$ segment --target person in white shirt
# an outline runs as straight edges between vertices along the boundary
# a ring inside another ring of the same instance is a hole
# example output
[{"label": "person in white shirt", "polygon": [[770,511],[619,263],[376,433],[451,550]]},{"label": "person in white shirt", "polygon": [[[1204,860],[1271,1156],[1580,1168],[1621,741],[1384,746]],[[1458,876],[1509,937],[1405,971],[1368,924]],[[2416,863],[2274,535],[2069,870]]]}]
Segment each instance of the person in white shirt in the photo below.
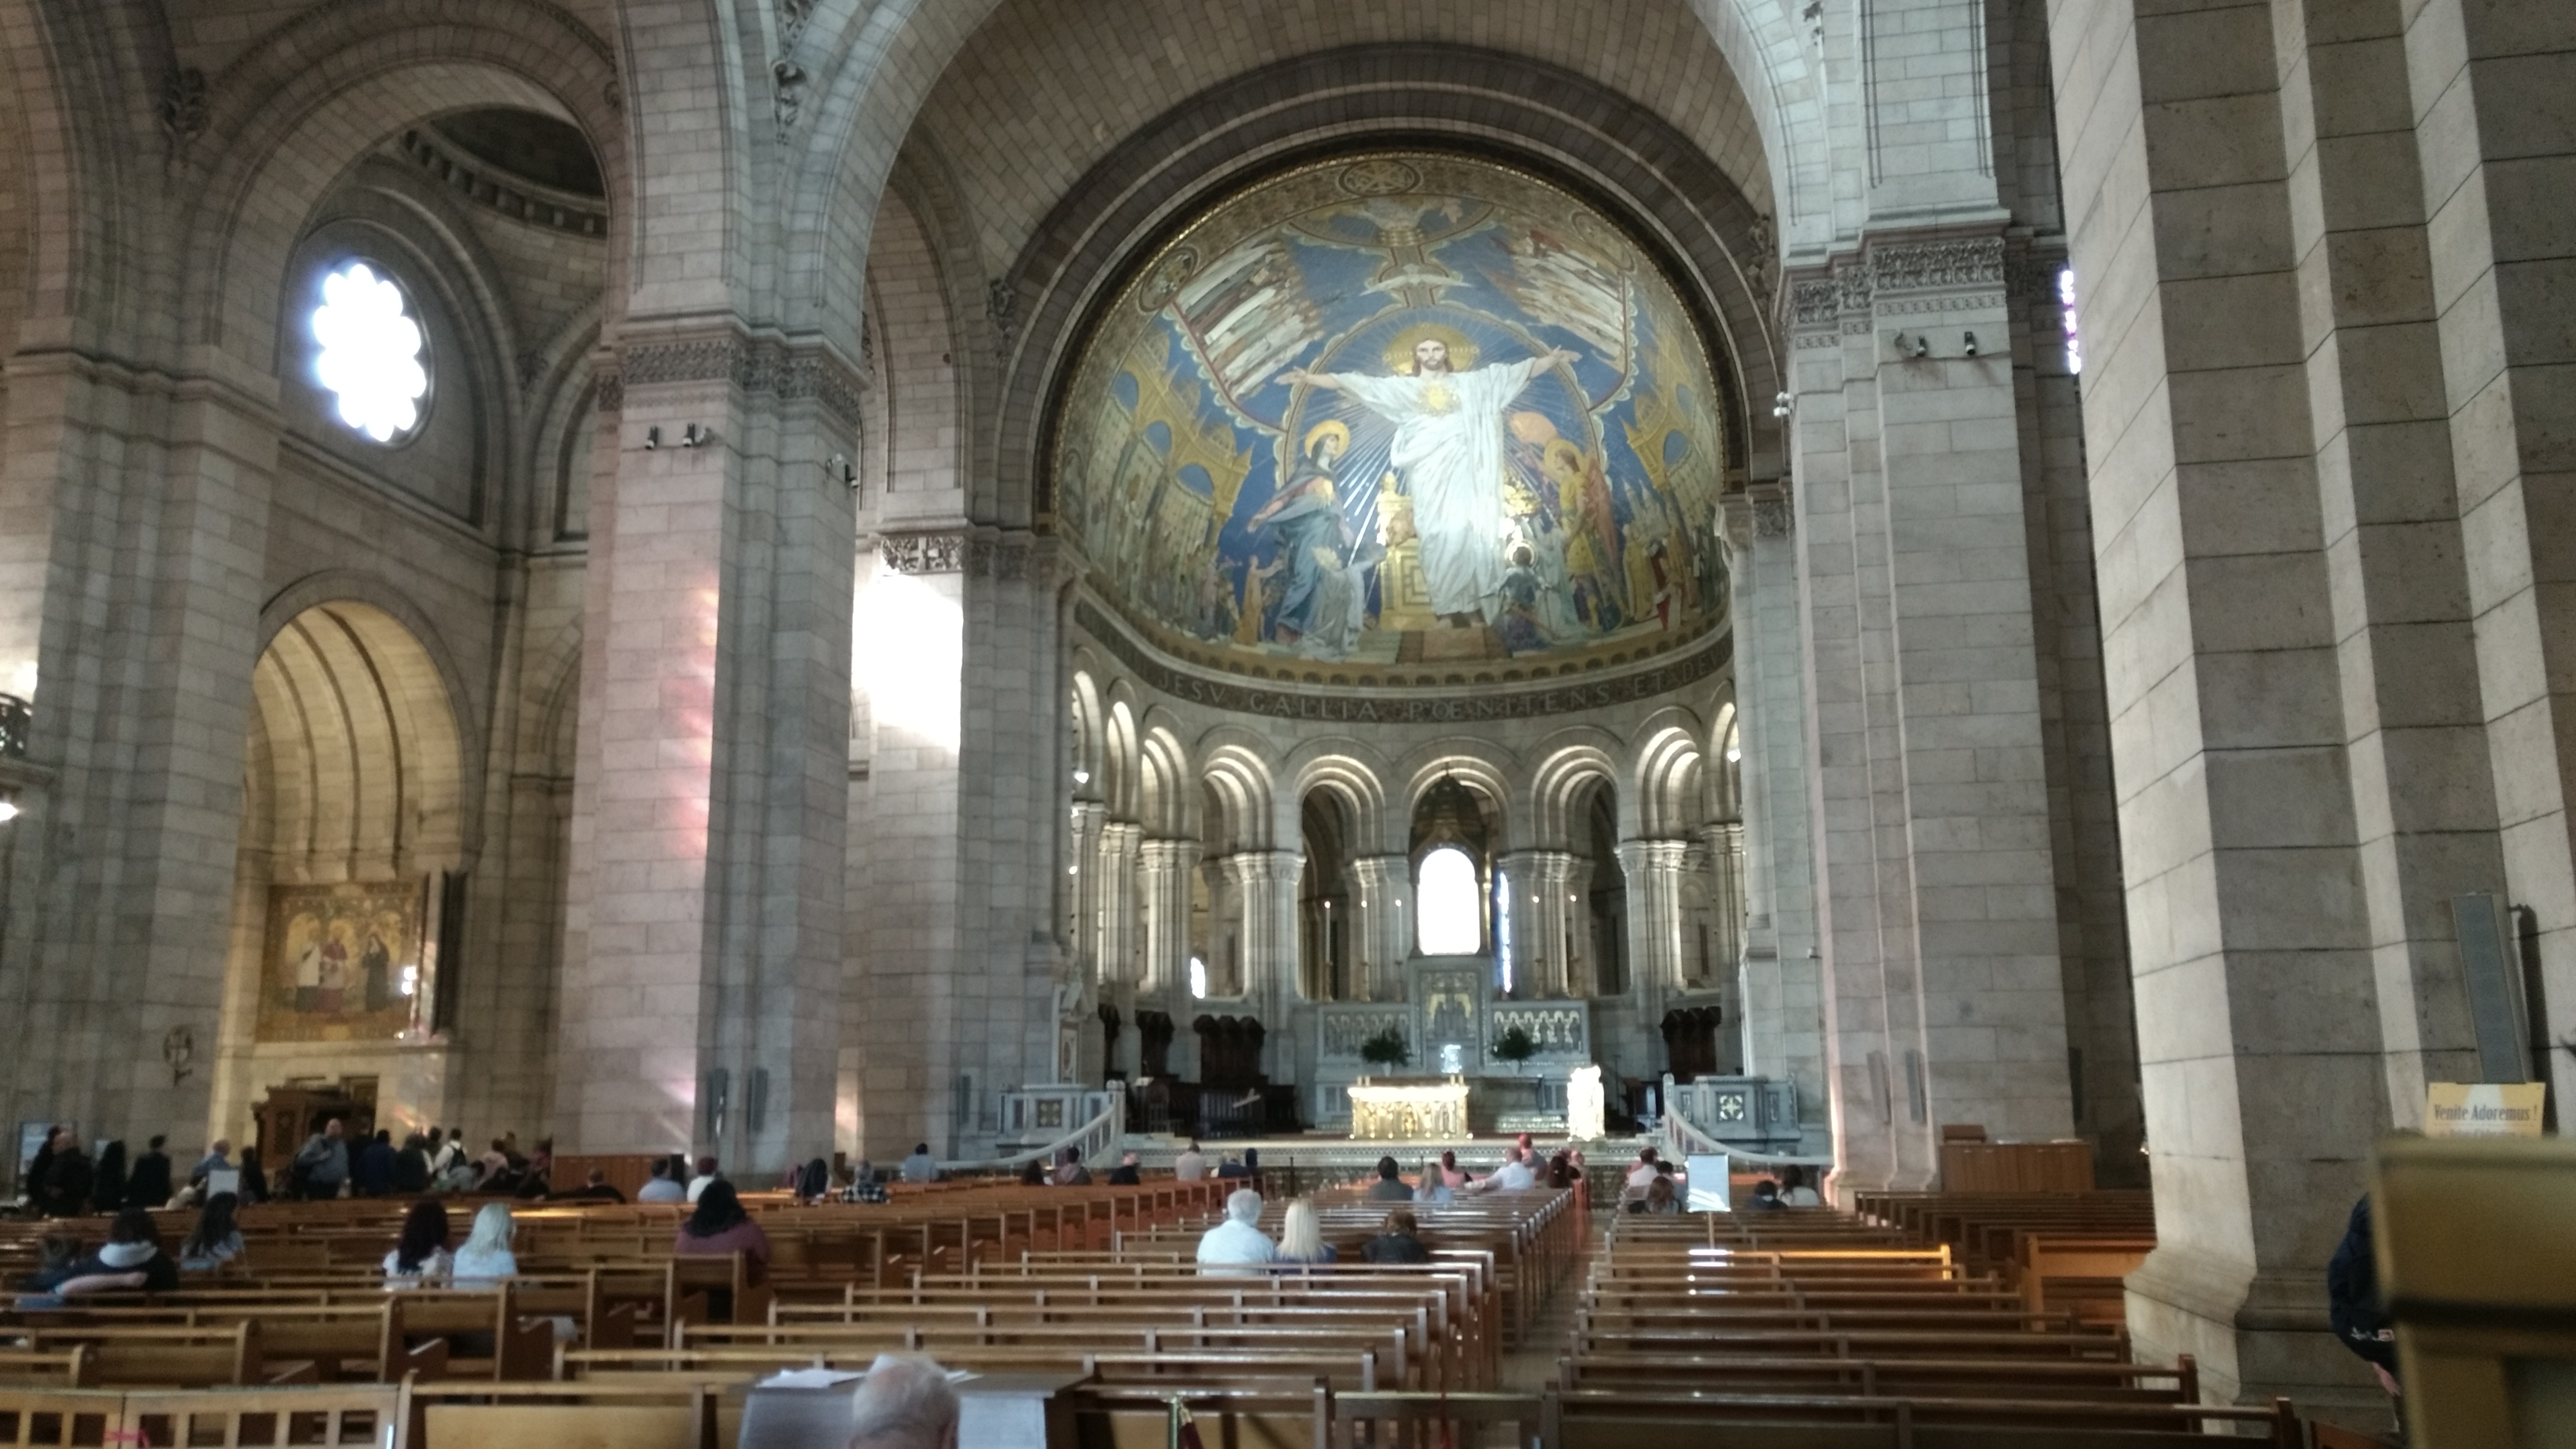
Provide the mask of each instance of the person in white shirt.
[{"label": "person in white shirt", "polygon": [[1626,1173],[1624,1188],[1626,1196],[1641,1196],[1657,1175],[1657,1152],[1652,1146],[1642,1148],[1637,1160]]},{"label": "person in white shirt", "polygon": [[1507,1149],[1505,1161],[1481,1184],[1485,1190],[1513,1191],[1529,1189],[1535,1185],[1535,1174],[1521,1155],[1520,1148]]},{"label": "person in white shirt", "polygon": [[709,1184],[717,1180],[717,1161],[712,1155],[696,1158],[696,1175],[689,1183],[686,1192],[686,1201],[693,1203],[697,1202]]},{"label": "person in white shirt", "polygon": [[1824,1205],[1816,1189],[1806,1184],[1806,1169],[1799,1167],[1785,1167],[1780,1172],[1781,1189],[1779,1195],[1781,1203],[1790,1207],[1816,1207]]},{"label": "person in white shirt", "polygon": [[1207,1160],[1197,1141],[1193,1139],[1182,1153],[1178,1154],[1173,1161],[1176,1181],[1191,1182],[1201,1180],[1207,1172]]},{"label": "person in white shirt", "polygon": [[926,1143],[917,1144],[912,1154],[901,1163],[901,1175],[904,1182],[927,1183],[936,1181],[938,1176],[937,1160],[931,1155]]},{"label": "person in white shirt", "polygon": [[651,1179],[639,1189],[636,1200],[640,1203],[659,1202],[684,1202],[687,1197],[686,1189],[674,1176],[671,1158],[660,1158],[653,1163]]},{"label": "person in white shirt", "polygon": [[1247,1188],[1235,1191],[1226,1201],[1227,1218],[1203,1234],[1195,1259],[1203,1267],[1257,1266],[1271,1264],[1277,1257],[1277,1245],[1256,1226],[1264,1203],[1259,1193]]},{"label": "person in white shirt", "polygon": [[453,1253],[451,1261],[452,1284],[460,1288],[498,1288],[503,1280],[516,1276],[518,1271],[512,1247],[516,1224],[508,1207],[500,1202],[486,1203],[477,1214],[468,1242]]}]

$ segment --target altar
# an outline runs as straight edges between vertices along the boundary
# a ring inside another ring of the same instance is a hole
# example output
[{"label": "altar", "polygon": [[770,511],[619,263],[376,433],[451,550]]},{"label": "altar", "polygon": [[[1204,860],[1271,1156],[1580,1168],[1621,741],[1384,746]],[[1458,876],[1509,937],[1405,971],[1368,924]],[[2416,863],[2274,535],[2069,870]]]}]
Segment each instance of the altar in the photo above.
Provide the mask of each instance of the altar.
[{"label": "altar", "polygon": [[1468,1086],[1463,1077],[1454,1075],[1443,1078],[1362,1078],[1347,1088],[1353,1140],[1422,1141],[1430,1140],[1457,1141],[1469,1135]]}]

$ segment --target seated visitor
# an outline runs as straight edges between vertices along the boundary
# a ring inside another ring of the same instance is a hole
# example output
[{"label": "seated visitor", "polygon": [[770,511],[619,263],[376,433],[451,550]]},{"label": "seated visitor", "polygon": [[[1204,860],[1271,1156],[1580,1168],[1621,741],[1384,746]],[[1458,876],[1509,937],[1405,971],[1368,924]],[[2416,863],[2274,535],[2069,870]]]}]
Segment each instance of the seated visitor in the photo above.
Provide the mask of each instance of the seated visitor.
[{"label": "seated visitor", "polygon": [[1549,1188],[1561,1190],[1572,1186],[1581,1180],[1581,1172],[1573,1163],[1571,1151],[1558,1151],[1549,1160],[1546,1173],[1546,1184]]},{"label": "seated visitor", "polygon": [[454,1252],[451,1262],[451,1281],[458,1288],[497,1288],[502,1281],[517,1275],[518,1270],[512,1246],[516,1225],[509,1208],[504,1203],[494,1202],[485,1204],[477,1213],[468,1241]]},{"label": "seated visitor", "polygon": [[1379,1235],[1371,1239],[1362,1249],[1362,1258],[1369,1263],[1426,1263],[1432,1260],[1431,1253],[1418,1236],[1418,1221],[1410,1210],[1399,1209],[1389,1214]]},{"label": "seated visitor", "polygon": [[1226,1219],[1205,1232],[1197,1248],[1196,1261],[1203,1266],[1267,1265],[1277,1257],[1276,1245],[1256,1227],[1264,1202],[1259,1192],[1240,1188],[1226,1199]]},{"label": "seated visitor", "polygon": [[926,1183],[937,1181],[939,1168],[926,1143],[919,1143],[901,1165],[901,1176],[905,1182]]},{"label": "seated visitor", "polygon": [[1016,1181],[1023,1186],[1046,1186],[1049,1182],[1052,1175],[1044,1158],[1033,1158],[1024,1164]]},{"label": "seated visitor", "polygon": [[1174,1158],[1174,1173],[1176,1181],[1193,1182],[1202,1179],[1207,1173],[1207,1162],[1198,1142],[1192,1138],[1185,1149]]},{"label": "seated visitor", "polygon": [[433,1199],[416,1201],[406,1217],[395,1248],[384,1257],[382,1268],[387,1289],[403,1289],[444,1282],[453,1268],[450,1251],[451,1229],[445,1208]]},{"label": "seated visitor", "polygon": [[1120,1164],[1111,1170],[1106,1180],[1109,1185],[1126,1186],[1137,1186],[1141,1183],[1139,1154],[1132,1149],[1122,1153]]},{"label": "seated visitor", "polygon": [[1625,1178],[1625,1196],[1641,1197],[1657,1174],[1658,1156],[1655,1148],[1649,1146],[1641,1149],[1636,1161],[1627,1172]]},{"label": "seated visitor", "polygon": [[754,1286],[765,1282],[770,1245],[765,1233],[744,1208],[733,1185],[720,1178],[710,1181],[697,1199],[695,1209],[674,1238],[673,1252],[688,1255],[721,1255],[740,1251],[746,1256],[745,1281]]},{"label": "seated visitor", "polygon": [[193,1228],[181,1244],[178,1256],[179,1266],[183,1271],[200,1272],[214,1271],[239,1260],[244,1249],[244,1242],[235,1221],[239,1200],[236,1193],[216,1193],[206,1201]]},{"label": "seated visitor", "polygon": [[1059,1164],[1053,1176],[1053,1184],[1061,1186],[1090,1186],[1093,1180],[1077,1149],[1068,1147],[1061,1150]]},{"label": "seated visitor", "polygon": [[1400,1179],[1398,1162],[1391,1156],[1382,1156],[1377,1165],[1377,1179],[1367,1190],[1365,1197],[1373,1201],[1411,1201],[1414,1195],[1413,1189]]},{"label": "seated visitor", "polygon": [[960,1404],[947,1371],[928,1358],[908,1355],[879,1355],[851,1400],[852,1433],[846,1449],[957,1449]]},{"label": "seated visitor", "polygon": [[1772,1211],[1785,1210],[1786,1205],[1781,1199],[1779,1185],[1773,1179],[1764,1178],[1754,1183],[1748,1203],[1748,1209],[1758,1211]]},{"label": "seated visitor", "polygon": [[66,1299],[93,1293],[144,1291],[157,1293],[174,1290],[179,1284],[179,1266],[162,1251],[159,1235],[149,1210],[132,1206],[119,1211],[104,1246],[75,1266],[53,1291]]},{"label": "seated visitor", "polygon": [[1319,1215],[1309,1199],[1300,1198],[1291,1202],[1285,1213],[1274,1263],[1278,1265],[1318,1266],[1332,1264],[1337,1258],[1336,1248],[1322,1240]]},{"label": "seated visitor", "polygon": [[1443,1172],[1438,1164],[1427,1162],[1422,1165],[1413,1196],[1416,1203],[1438,1205],[1455,1203],[1455,1190],[1445,1181]]},{"label": "seated visitor", "polygon": [[1780,1181],[1780,1199],[1786,1207],[1819,1207],[1823,1205],[1822,1197],[1813,1186],[1808,1184],[1806,1168],[1793,1166],[1782,1169]]},{"label": "seated visitor", "polygon": [[1259,1176],[1258,1148],[1247,1148],[1239,1161],[1230,1157],[1226,1159],[1217,1171],[1218,1178],[1226,1180],[1246,1180]]},{"label": "seated visitor", "polygon": [[1454,1150],[1444,1150],[1439,1161],[1443,1184],[1452,1190],[1465,1188],[1470,1176],[1458,1166]]},{"label": "seated visitor", "polygon": [[686,1201],[685,1188],[675,1175],[672,1161],[666,1157],[652,1163],[651,1178],[638,1190],[636,1201],[640,1203],[676,1203]]},{"label": "seated visitor", "polygon": [[1523,1155],[1523,1149],[1515,1147],[1507,1150],[1504,1161],[1486,1181],[1486,1190],[1507,1191],[1525,1190],[1536,1185],[1535,1174]]},{"label": "seated visitor", "polygon": [[808,1204],[820,1203],[829,1200],[832,1188],[830,1165],[824,1158],[818,1156],[807,1161],[796,1173],[792,1189],[798,1200]]},{"label": "seated visitor", "polygon": [[719,1180],[717,1159],[711,1155],[701,1155],[695,1161],[695,1174],[687,1185],[686,1200],[691,1203],[698,1202],[708,1187]]},{"label": "seated visitor", "polygon": [[1667,1175],[1654,1178],[1649,1182],[1643,1195],[1626,1203],[1626,1210],[1632,1214],[1678,1214],[1682,1209],[1674,1185],[1674,1179]]},{"label": "seated visitor", "polygon": [[[564,1200],[624,1203],[628,1200],[622,1190],[607,1182],[604,1171],[595,1168],[588,1171],[584,1186],[558,1196]],[[657,1180],[668,1184],[668,1176],[658,1174],[666,1170],[663,1164],[656,1163]],[[676,1200],[680,1195],[674,1186],[671,1200]]]}]

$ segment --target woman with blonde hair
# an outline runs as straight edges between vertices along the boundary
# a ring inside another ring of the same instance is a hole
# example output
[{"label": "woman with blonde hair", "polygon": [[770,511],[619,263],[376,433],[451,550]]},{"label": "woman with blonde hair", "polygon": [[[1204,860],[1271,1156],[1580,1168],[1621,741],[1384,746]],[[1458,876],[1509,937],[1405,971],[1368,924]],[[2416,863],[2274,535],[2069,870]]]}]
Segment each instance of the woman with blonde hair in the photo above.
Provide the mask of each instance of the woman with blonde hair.
[{"label": "woman with blonde hair", "polygon": [[488,1202],[477,1212],[468,1241],[452,1255],[452,1283],[459,1288],[495,1288],[518,1272],[512,1245],[515,1233],[515,1221],[508,1206],[499,1202]]},{"label": "woman with blonde hair", "polygon": [[1300,1198],[1290,1203],[1285,1214],[1275,1262],[1279,1264],[1312,1267],[1332,1264],[1337,1258],[1336,1248],[1322,1240],[1319,1217],[1311,1200]]}]

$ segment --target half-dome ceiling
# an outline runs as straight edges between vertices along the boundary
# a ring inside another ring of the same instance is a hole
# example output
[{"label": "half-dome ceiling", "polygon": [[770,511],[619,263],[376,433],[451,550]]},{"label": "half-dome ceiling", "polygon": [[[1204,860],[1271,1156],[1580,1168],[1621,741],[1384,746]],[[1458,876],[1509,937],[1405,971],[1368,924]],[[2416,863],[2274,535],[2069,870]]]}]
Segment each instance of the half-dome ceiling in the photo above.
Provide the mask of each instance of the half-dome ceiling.
[{"label": "half-dome ceiling", "polygon": [[1718,624],[1726,608],[1723,566],[1712,528],[1724,454],[1708,359],[1699,334],[1660,271],[1595,209],[1543,181],[1480,159],[1403,152],[1309,166],[1251,186],[1209,209],[1141,270],[1088,337],[1062,405],[1055,456],[1058,521],[1086,555],[1094,588],[1155,642],[1192,660],[1263,673],[1293,660],[1367,683],[1388,666],[1527,660],[1569,665],[1653,655]]}]

